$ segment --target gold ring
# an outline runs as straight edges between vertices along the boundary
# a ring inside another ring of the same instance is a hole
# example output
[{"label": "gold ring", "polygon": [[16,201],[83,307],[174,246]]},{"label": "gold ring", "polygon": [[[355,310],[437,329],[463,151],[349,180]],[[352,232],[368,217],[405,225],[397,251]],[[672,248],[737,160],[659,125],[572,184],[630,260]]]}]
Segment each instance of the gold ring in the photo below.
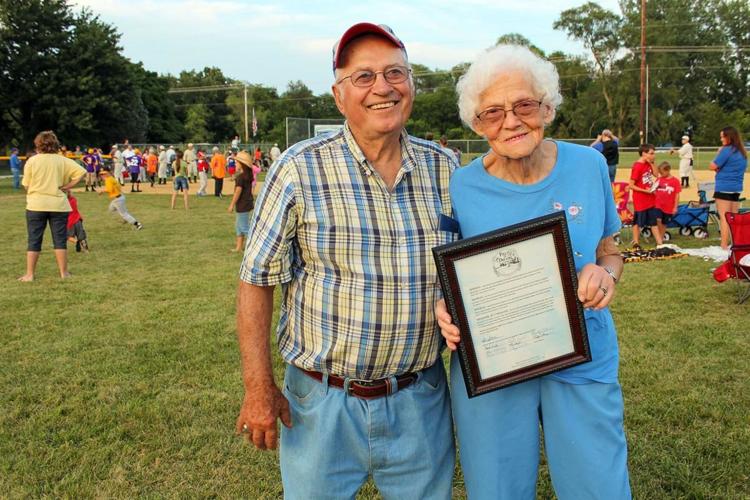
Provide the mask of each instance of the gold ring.
[{"label": "gold ring", "polygon": [[608,291],[608,289],[607,288],[599,286],[601,287],[599,287],[600,289],[603,293],[606,298]]}]

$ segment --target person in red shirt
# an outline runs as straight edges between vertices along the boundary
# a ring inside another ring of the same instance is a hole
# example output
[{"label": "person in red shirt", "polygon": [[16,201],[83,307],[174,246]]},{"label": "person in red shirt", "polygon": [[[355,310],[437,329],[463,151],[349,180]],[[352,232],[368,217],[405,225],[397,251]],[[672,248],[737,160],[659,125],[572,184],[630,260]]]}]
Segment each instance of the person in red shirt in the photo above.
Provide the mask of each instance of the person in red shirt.
[{"label": "person in red shirt", "polygon": [[669,162],[665,161],[658,165],[657,170],[659,175],[655,197],[655,207],[657,210],[657,222],[662,238],[665,233],[667,225],[677,211],[681,189],[681,182],[675,177],[671,175],[671,166]]},{"label": "person in red shirt", "polygon": [[639,149],[640,158],[632,166],[629,185],[632,195],[635,214],[633,226],[633,247],[639,250],[640,228],[645,227],[650,227],[658,245],[662,244],[662,236],[657,225],[657,211],[655,207],[655,197],[654,192],[657,187],[657,181],[653,171],[655,155],[655,146],[651,144],[640,144]]},{"label": "person in red shirt", "polygon": [[70,203],[71,209],[68,215],[67,228],[68,239],[75,242],[76,253],[82,250],[88,253],[89,249],[87,242],[87,237],[86,232],[83,226],[83,219],[78,209],[77,200],[73,195],[71,191],[67,191],[68,202]]}]

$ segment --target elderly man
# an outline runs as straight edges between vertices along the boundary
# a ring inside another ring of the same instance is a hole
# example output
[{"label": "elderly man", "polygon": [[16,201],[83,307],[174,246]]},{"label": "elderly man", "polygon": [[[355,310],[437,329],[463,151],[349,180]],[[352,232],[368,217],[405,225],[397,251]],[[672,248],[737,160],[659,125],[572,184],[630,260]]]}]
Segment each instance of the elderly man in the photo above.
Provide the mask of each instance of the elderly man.
[{"label": "elderly man", "polygon": [[[440,215],[451,213],[448,183],[456,162],[437,145],[409,136],[404,129],[412,108],[414,87],[404,45],[388,27],[362,23],[349,28],[334,47],[333,66],[336,79],[332,89],[337,106],[346,119],[345,128],[294,145],[279,158],[269,172],[257,204],[240,273],[237,324],[245,395],[236,425],[259,449],[276,448],[278,418],[282,419],[280,465],[285,498],[352,498],[370,475],[385,498],[450,498],[455,455],[447,390],[433,305],[440,294],[430,248],[453,240],[453,234],[439,230]],[[275,285],[282,287],[277,339],[286,368],[283,394],[272,376],[269,339]]]}]

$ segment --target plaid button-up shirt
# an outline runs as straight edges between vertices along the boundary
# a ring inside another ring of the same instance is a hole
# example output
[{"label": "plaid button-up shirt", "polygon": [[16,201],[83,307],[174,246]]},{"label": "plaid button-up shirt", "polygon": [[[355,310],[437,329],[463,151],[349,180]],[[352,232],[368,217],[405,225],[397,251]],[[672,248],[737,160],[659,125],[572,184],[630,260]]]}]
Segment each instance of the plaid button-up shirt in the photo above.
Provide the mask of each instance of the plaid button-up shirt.
[{"label": "plaid button-up shirt", "polygon": [[434,315],[434,304],[441,295],[431,248],[452,241],[454,235],[438,230],[440,213],[450,215],[449,179],[456,161],[435,144],[408,136],[404,130],[401,136],[402,165],[391,192],[367,160],[346,125],[341,131],[301,142],[287,150],[270,169],[257,203],[240,274],[242,281],[259,286],[282,285],[282,301],[277,333],[279,347],[284,361],[304,369],[368,380],[424,369],[439,359],[440,335]]}]

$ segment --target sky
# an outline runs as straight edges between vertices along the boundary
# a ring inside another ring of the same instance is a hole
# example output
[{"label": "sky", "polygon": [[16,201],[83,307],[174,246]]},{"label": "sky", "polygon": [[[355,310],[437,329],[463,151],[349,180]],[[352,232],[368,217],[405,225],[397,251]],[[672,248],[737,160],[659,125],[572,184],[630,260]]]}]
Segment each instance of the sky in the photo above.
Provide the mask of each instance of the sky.
[{"label": "sky", "polygon": [[[334,43],[351,24],[364,21],[389,25],[406,46],[410,61],[436,69],[446,70],[461,62],[471,61],[479,52],[494,44],[499,36],[509,33],[520,33],[546,52],[561,50],[570,54],[586,54],[586,48],[551,27],[563,10],[582,5],[587,0],[432,0],[360,2],[355,1],[158,0],[71,0],[74,6],[88,8],[119,31],[124,55],[134,62],[142,62],[146,69],[162,74],[178,75],[183,70],[200,70],[208,66],[219,67],[225,76],[253,84],[261,84],[277,88],[281,94],[290,81],[301,80],[316,94],[329,91],[332,82],[331,49]],[[598,0],[602,7],[619,13],[618,0]]]}]

